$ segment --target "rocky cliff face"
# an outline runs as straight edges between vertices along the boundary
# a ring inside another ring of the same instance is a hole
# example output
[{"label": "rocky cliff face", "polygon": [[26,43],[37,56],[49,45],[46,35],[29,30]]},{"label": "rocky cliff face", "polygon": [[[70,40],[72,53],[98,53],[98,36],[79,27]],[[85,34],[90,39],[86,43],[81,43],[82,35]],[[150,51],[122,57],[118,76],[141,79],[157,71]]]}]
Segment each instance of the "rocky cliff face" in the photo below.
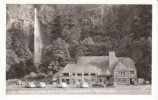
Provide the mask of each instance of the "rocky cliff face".
[{"label": "rocky cliff face", "polygon": [[[6,10],[6,48],[7,52],[6,54],[7,60],[6,65],[10,67],[7,67],[7,78],[18,78],[22,77],[35,69],[33,65],[33,60],[34,40],[34,6],[32,5],[26,5],[12,4],[8,4]],[[16,57],[16,62],[15,60]],[[11,62],[13,63],[10,63]]]},{"label": "rocky cliff face", "polygon": [[33,25],[33,14],[34,16],[33,6],[31,5],[21,5],[15,4],[9,5],[8,3],[7,8],[7,13],[6,11],[7,17],[7,29],[9,29],[12,25],[15,21],[16,22],[20,24],[15,26],[19,28],[22,28],[24,29],[24,31],[28,30],[31,25]]},{"label": "rocky cliff face", "polygon": [[34,9],[33,5],[26,5],[10,4],[12,5],[8,4],[7,6],[6,17],[7,17],[6,22],[6,28],[7,30],[11,28],[21,29],[26,36],[27,34],[27,38],[28,36],[30,41],[29,44],[32,44],[32,45],[29,45],[30,50],[32,51],[33,49],[33,37],[34,19],[33,20],[34,16],[33,18],[34,14]]}]

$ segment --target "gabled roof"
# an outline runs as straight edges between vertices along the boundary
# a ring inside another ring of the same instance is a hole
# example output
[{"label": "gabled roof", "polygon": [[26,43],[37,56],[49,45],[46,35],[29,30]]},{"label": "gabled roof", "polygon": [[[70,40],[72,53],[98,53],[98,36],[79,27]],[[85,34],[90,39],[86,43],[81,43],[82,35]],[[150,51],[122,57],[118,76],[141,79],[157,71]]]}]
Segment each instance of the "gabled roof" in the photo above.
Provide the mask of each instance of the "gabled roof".
[{"label": "gabled roof", "polygon": [[[86,64],[82,65],[84,64],[67,64],[64,69],[63,72],[64,73],[97,73],[97,69],[96,66]],[[100,69],[99,71],[101,71]]]},{"label": "gabled roof", "polygon": [[83,57],[79,57],[77,63],[78,64],[67,64],[64,69],[63,72],[64,73],[70,73],[68,72],[73,73],[98,73],[98,75],[107,75],[106,73],[107,67],[109,63],[108,61],[108,57],[106,56],[81,56]]},{"label": "gabled roof", "polygon": [[80,56],[79,58],[78,56],[77,63],[84,64],[88,64],[94,62],[99,62],[97,63],[103,62],[110,59],[109,58],[108,56]]},{"label": "gabled roof", "polygon": [[123,64],[129,69],[133,69],[136,70],[135,63],[131,58],[127,57],[118,57],[119,60],[123,60]]},{"label": "gabled roof", "polygon": [[118,61],[118,62],[114,70],[115,71],[121,71],[119,70],[124,71],[129,70],[124,64],[123,65],[121,61]]},{"label": "gabled roof", "polygon": [[[134,61],[130,58],[122,57],[118,57],[118,61],[119,62],[116,62],[112,65],[114,66],[109,66],[109,57],[107,56],[82,56],[78,58],[77,63],[78,64],[67,64],[62,72],[63,73],[98,73],[98,75],[109,75],[109,73],[111,74],[116,67],[116,66],[120,66],[120,69],[136,69],[134,63]],[[123,60],[124,62],[125,63],[121,63],[119,60]]]}]

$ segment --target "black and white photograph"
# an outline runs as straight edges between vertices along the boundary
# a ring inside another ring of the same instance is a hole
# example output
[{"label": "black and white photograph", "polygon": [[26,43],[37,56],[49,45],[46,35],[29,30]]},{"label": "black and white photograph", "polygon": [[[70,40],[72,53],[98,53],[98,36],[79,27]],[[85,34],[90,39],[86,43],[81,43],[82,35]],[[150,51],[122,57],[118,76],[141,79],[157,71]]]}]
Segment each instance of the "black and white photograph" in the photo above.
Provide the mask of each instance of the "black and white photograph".
[{"label": "black and white photograph", "polygon": [[6,94],[93,94],[116,95],[151,95],[152,79],[152,9],[152,5],[111,4],[6,4]]}]

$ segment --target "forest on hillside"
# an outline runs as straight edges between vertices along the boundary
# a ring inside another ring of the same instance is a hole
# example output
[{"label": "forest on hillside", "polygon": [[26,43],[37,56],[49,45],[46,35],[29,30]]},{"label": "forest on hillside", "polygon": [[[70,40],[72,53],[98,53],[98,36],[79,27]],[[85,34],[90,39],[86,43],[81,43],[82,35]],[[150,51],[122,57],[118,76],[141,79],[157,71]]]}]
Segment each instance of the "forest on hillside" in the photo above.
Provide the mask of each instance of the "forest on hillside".
[{"label": "forest on hillside", "polygon": [[[115,51],[117,57],[131,57],[135,62],[139,79],[140,78],[144,78],[151,81],[151,64],[152,38],[152,5],[102,5],[93,4],[79,5],[73,4],[75,5],[62,4],[58,5],[48,4],[33,5],[13,4],[8,4],[6,10],[6,22],[7,26],[6,33],[6,65],[7,79],[15,78],[19,78],[23,77],[31,72],[36,72],[36,69],[33,63],[34,43],[33,45],[34,37],[34,8],[36,7],[38,11],[38,17],[40,21],[41,30],[42,34],[42,41],[43,45],[42,52],[42,60],[40,68],[41,72],[47,73],[48,66],[53,63],[53,73],[56,73],[60,68],[65,66],[68,63],[75,63],[78,56],[99,56],[108,55],[109,51]],[[57,63],[61,67],[56,66]]]}]

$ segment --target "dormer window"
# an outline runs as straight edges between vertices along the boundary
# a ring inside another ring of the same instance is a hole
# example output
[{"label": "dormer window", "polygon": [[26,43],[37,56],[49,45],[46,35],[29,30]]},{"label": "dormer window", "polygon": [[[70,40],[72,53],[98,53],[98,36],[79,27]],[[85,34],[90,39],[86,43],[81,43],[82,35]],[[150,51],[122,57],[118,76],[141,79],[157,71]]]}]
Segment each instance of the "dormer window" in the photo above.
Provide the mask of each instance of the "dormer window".
[{"label": "dormer window", "polygon": [[119,59],[119,61],[123,64],[124,64],[124,60],[123,59]]}]

